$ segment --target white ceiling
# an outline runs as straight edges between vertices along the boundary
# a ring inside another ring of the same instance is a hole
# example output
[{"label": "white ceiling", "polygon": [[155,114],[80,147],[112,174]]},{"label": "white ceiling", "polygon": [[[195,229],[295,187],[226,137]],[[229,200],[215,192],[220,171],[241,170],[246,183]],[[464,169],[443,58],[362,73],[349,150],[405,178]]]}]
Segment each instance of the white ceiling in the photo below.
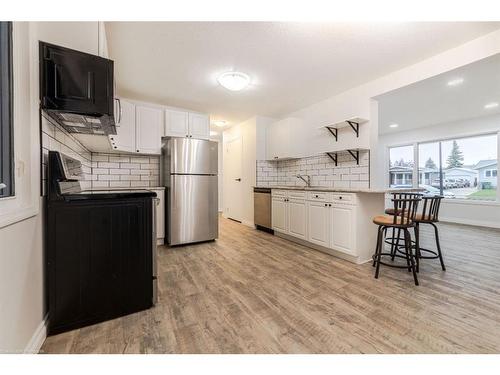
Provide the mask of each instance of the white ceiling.
[{"label": "white ceiling", "polygon": [[[493,102],[500,103],[500,54],[499,54],[419,82],[376,97],[379,103],[379,134],[396,132],[448,122],[491,115],[500,113],[500,106],[492,109],[485,109],[483,105]],[[448,82],[459,78],[463,79],[463,83],[456,86],[449,86]],[[394,123],[398,124],[397,129],[389,128],[389,125]]]},{"label": "white ceiling", "polygon": [[[223,119],[235,124],[256,114],[273,117],[279,117],[360,84],[422,60],[499,28],[499,23],[303,23],[243,22],[108,22],[106,26],[110,57],[115,60],[115,69],[119,94],[130,98],[207,112],[215,119]],[[231,92],[219,86],[216,81],[217,74],[229,70],[243,71],[252,77],[252,85],[242,92]]]}]

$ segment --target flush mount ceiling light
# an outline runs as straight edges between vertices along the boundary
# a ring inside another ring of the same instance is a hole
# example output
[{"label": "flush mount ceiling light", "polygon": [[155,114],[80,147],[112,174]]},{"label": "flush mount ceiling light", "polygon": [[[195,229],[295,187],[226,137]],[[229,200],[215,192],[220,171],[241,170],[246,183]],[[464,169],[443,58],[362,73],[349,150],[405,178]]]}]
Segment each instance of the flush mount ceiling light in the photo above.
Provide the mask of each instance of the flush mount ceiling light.
[{"label": "flush mount ceiling light", "polygon": [[463,83],[464,81],[464,79],[462,78],[456,78],[454,79],[453,79],[449,81],[448,81],[447,85],[450,86],[457,86]]},{"label": "flush mount ceiling light", "polygon": [[223,120],[215,120],[211,122],[213,123],[212,124],[218,127],[225,127],[223,126],[227,125],[227,121]]},{"label": "flush mount ceiling light", "polygon": [[487,103],[489,104],[484,105],[484,109],[491,109],[495,108],[499,106],[499,103],[495,102],[490,102],[492,103]]},{"label": "flush mount ceiling light", "polygon": [[391,124],[388,126],[391,128],[397,128],[399,125],[395,123]]},{"label": "flush mount ceiling light", "polygon": [[217,79],[220,85],[227,89],[231,91],[239,91],[245,88],[249,85],[250,81],[250,77],[246,74],[241,72],[227,72],[220,75]]},{"label": "flush mount ceiling light", "polygon": [[215,131],[210,131],[210,136],[216,136],[219,134]]}]

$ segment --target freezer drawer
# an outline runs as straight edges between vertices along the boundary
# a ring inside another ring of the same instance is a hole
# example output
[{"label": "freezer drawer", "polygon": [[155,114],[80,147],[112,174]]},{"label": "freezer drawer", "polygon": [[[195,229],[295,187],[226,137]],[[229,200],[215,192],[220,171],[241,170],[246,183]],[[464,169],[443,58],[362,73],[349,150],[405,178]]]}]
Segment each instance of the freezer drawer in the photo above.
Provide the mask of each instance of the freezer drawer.
[{"label": "freezer drawer", "polygon": [[190,175],[171,175],[170,188],[168,188],[169,204],[168,233],[168,241],[169,245],[175,245],[216,239],[218,236],[218,176]]}]

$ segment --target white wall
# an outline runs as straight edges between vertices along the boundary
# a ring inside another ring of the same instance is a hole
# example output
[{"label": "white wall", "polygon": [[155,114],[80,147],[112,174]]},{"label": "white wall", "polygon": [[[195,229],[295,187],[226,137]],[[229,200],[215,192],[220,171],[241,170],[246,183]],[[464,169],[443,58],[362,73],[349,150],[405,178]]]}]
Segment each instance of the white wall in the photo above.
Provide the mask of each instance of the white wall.
[{"label": "white wall", "polygon": [[[224,145],[233,140],[239,138],[242,140],[242,173],[241,177],[242,195],[242,211],[241,221],[247,225],[253,225],[254,216],[253,197],[253,188],[256,184],[256,161],[260,159],[265,159],[266,153],[265,135],[268,124],[275,120],[265,117],[257,116],[233,126],[223,133],[223,143]],[[231,197],[224,193],[224,208],[223,213],[227,211],[227,205],[232,203]],[[223,181],[223,191],[227,191],[228,182],[225,178]],[[225,151],[223,153],[223,169],[226,169]]]},{"label": "white wall", "polygon": [[[413,65],[394,72],[297,111],[283,115],[282,118],[293,117],[300,119],[302,128],[295,136],[301,138],[302,149],[299,156],[306,154],[317,153],[324,151],[325,147],[348,148],[358,144],[363,146],[368,142],[371,152],[370,169],[371,187],[375,189],[382,189],[386,187],[385,168],[383,152],[384,146],[379,144],[378,129],[378,104],[373,98],[382,94],[477,61],[495,54],[500,53],[500,30],[491,33]],[[485,225],[498,226],[498,206],[490,203],[487,207],[479,206],[451,204],[444,208],[442,214],[452,220],[459,222],[463,217],[459,212],[466,213],[469,222]],[[320,126],[337,122],[353,117],[367,118],[370,122],[361,126],[360,138],[356,139],[348,127],[339,131],[339,141],[332,144],[333,140],[325,134],[316,129]]]},{"label": "white wall", "polygon": [[[378,137],[378,146],[375,151],[377,155],[376,159],[377,163],[376,170],[380,171],[379,176],[385,183],[386,187],[388,183],[388,170],[389,160],[388,147],[393,146],[436,140],[495,133],[500,132],[500,115],[490,116],[453,122],[413,129],[408,131],[396,132],[392,134],[385,134]],[[500,202],[468,202],[462,201],[458,200],[444,200],[441,206],[440,215],[440,220],[466,224],[477,225],[500,228]]]},{"label": "white wall", "polygon": [[[368,143],[372,151],[378,148],[378,121],[377,104],[372,98],[382,94],[465,65],[500,52],[500,30],[498,30],[438,55],[380,78],[359,86],[297,111],[283,115],[282,118],[293,117],[301,119],[302,129],[295,135],[301,138],[302,151],[300,156],[321,152],[326,148],[335,147],[339,149],[353,147],[358,144],[362,146]],[[335,123],[353,117],[359,117],[369,119],[369,123],[361,126],[360,138],[356,139],[352,131],[348,128],[342,129],[339,136],[339,140],[336,144],[326,133],[317,130],[320,126]],[[372,188],[383,188],[384,180],[377,168],[377,155],[372,155],[371,164]]]},{"label": "white wall", "polygon": [[43,202],[40,196],[40,150],[38,104],[38,39],[91,53],[98,53],[97,30],[97,22],[61,23],[52,22],[36,23],[15,22],[13,27],[14,77],[14,128],[16,197],[0,200],[0,352],[37,352],[45,337],[44,273],[43,269],[42,210]]}]

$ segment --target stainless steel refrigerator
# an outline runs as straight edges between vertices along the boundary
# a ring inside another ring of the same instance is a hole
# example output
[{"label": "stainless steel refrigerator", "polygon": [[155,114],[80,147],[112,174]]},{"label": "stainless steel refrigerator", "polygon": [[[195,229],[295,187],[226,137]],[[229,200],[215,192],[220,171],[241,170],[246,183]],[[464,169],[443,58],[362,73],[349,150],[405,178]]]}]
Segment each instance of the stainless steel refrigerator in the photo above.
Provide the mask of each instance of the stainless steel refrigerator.
[{"label": "stainless steel refrigerator", "polygon": [[166,227],[167,241],[169,245],[177,245],[212,240],[218,238],[218,143],[212,141],[196,139],[172,137],[162,137],[161,176],[162,185],[166,187],[166,210],[167,214]]}]

